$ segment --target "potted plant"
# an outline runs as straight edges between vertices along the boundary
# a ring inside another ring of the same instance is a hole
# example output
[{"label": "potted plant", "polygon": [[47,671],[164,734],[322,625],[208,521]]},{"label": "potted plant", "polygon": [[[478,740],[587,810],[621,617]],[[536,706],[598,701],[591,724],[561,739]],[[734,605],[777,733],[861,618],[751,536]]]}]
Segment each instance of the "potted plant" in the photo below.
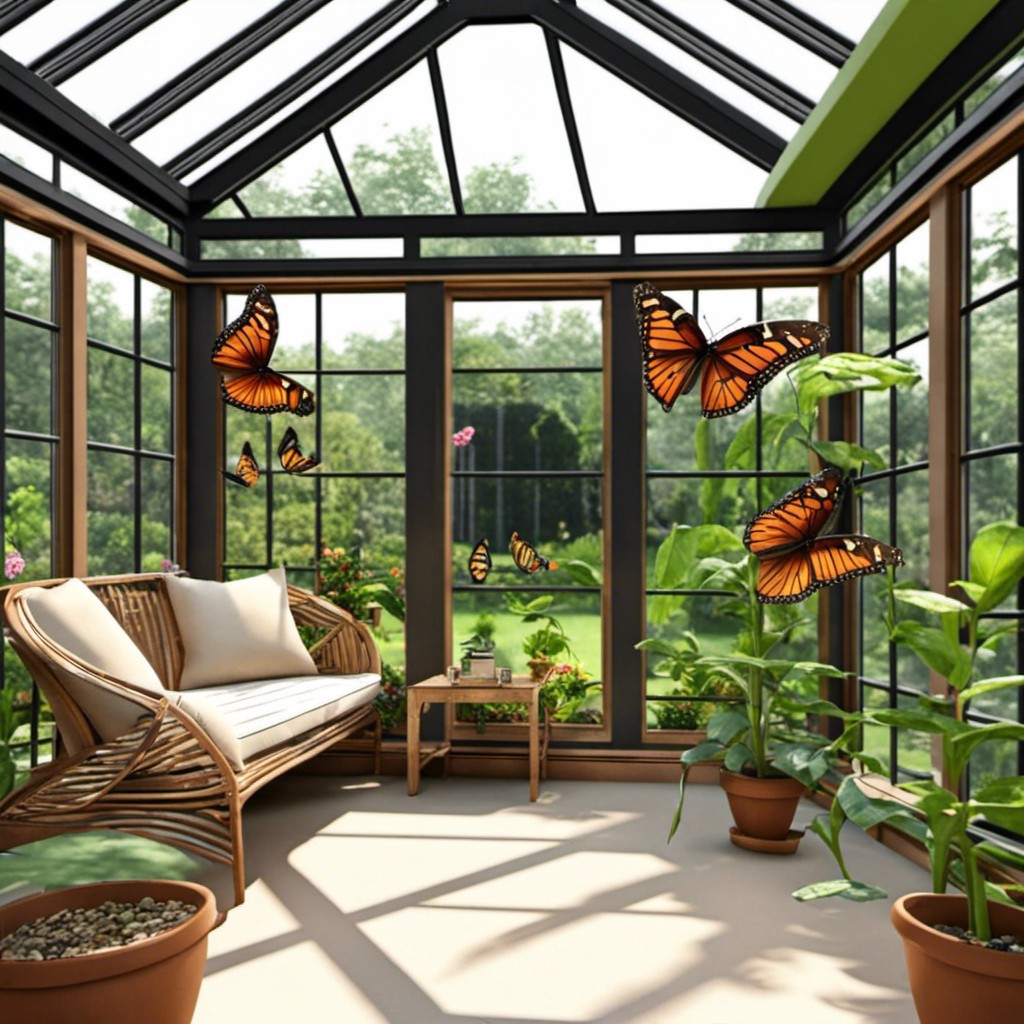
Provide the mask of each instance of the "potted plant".
[{"label": "potted plant", "polygon": [[525,601],[517,593],[505,594],[506,605],[509,611],[521,617],[524,623],[540,623],[539,627],[522,639],[522,649],[527,658],[531,681],[539,682],[546,677],[559,655],[572,653],[570,641],[558,619],[550,613],[554,598],[549,594],[543,594]]},{"label": "potted plant", "polygon": [[496,679],[495,642],[495,618],[491,613],[483,612],[474,620],[474,633],[461,641],[462,655],[461,664],[463,674],[481,679]]},{"label": "potted plant", "polygon": [[[885,619],[890,641],[909,649],[946,682],[947,694],[920,697],[916,707],[874,710],[865,714],[866,721],[940,738],[945,787],[932,779],[899,784],[907,800],[873,797],[865,793],[864,776],[849,776],[839,788],[830,814],[821,816],[812,826],[834,853],[844,878],[805,887],[794,894],[801,900],[839,894],[854,899],[884,898],[884,891],[850,879],[839,846],[840,831],[846,819],[866,828],[887,822],[923,839],[929,852],[933,893],[906,894],[894,903],[893,923],[903,939],[910,985],[922,1024],[960,1022],[965,1004],[979,1020],[1017,1019],[1024,997],[1024,909],[1014,906],[1000,887],[986,880],[984,866],[1022,868],[1022,858],[1010,848],[984,837],[977,826],[986,824],[1024,834],[1024,776],[1001,777],[978,784],[969,795],[963,790],[969,759],[987,744],[1024,741],[1024,725],[1010,722],[978,725],[964,719],[970,700],[1024,686],[1024,675],[977,679],[999,642],[1016,627],[1000,619],[982,619],[1015,592],[1024,575],[1024,528],[1006,521],[981,528],[969,549],[969,579],[954,581],[966,600],[932,592],[894,586],[890,574]],[[938,617],[938,625],[896,615],[899,606],[912,607]],[[950,879],[964,892],[963,896],[945,894]],[[876,770],[881,766],[867,758],[866,767]]]}]

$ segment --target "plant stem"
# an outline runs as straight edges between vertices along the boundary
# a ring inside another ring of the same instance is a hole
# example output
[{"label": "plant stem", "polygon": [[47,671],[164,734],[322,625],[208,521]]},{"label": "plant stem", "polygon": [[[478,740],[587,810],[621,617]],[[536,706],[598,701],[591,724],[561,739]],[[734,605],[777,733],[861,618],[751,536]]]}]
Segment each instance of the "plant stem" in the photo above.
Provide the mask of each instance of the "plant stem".
[{"label": "plant stem", "polygon": [[[750,726],[751,748],[754,759],[755,772],[758,777],[764,777],[767,773],[767,724],[763,719],[763,679],[761,667],[751,665],[748,676],[748,696],[747,707]],[[756,577],[755,572],[756,562],[752,559],[748,578],[750,582],[748,592],[751,614],[751,640],[753,657],[762,658],[764,617],[763,608],[756,595]]]},{"label": "plant stem", "polygon": [[969,915],[969,928],[980,941],[987,942],[991,937],[991,928],[988,911],[985,887],[979,868],[978,858],[973,844],[968,837],[961,836],[959,843],[964,868],[965,890],[968,901]]}]

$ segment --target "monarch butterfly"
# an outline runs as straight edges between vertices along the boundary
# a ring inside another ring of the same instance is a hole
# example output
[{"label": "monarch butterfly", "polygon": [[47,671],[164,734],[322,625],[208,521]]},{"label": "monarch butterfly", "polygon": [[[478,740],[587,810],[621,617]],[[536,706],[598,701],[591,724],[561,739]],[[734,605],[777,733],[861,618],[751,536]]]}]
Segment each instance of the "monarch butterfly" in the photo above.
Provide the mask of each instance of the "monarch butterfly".
[{"label": "monarch butterfly", "polygon": [[294,380],[272,370],[269,365],[278,336],[278,315],[271,295],[264,285],[257,285],[249,295],[243,313],[220,334],[214,343],[212,361],[222,371],[221,382],[222,396],[226,402],[247,412],[262,413],[291,412],[298,416],[305,416],[314,412],[315,402],[314,394]]},{"label": "monarch butterfly", "polygon": [[510,538],[509,549],[517,568],[527,574],[532,574],[542,569],[547,570],[557,570],[558,564],[540,555],[530,543],[520,538],[517,532],[513,531]]},{"label": "monarch butterfly", "polygon": [[475,584],[480,584],[485,581],[492,566],[492,561],[489,548],[489,541],[483,537],[474,548],[469,557],[468,568],[471,580]]},{"label": "monarch butterfly", "polygon": [[694,317],[648,282],[643,282],[634,288],[634,303],[638,328],[643,348],[645,386],[668,413],[677,397],[690,391],[700,375],[701,416],[708,418],[729,415],[748,405],[771,379],[790,363],[820,350],[829,335],[828,326],[817,322],[788,320],[758,323],[730,332],[718,341],[709,343]]},{"label": "monarch butterfly", "polygon": [[756,590],[759,600],[768,603],[789,603],[801,600],[817,589],[857,577],[883,571],[887,565],[899,566],[905,564],[901,550],[863,535],[820,535],[833,523],[850,482],[838,469],[828,467],[771,505],[748,524],[743,537],[743,544],[761,560]]},{"label": "monarch butterfly", "polygon": [[227,479],[233,482],[246,487],[254,487],[260,477],[260,470],[256,460],[250,442],[245,441],[234,473],[224,471]]},{"label": "monarch butterfly", "polygon": [[286,430],[278,447],[278,455],[282,467],[286,472],[296,474],[303,473],[319,465],[319,460],[314,456],[304,456],[298,443],[297,433],[290,425]]}]

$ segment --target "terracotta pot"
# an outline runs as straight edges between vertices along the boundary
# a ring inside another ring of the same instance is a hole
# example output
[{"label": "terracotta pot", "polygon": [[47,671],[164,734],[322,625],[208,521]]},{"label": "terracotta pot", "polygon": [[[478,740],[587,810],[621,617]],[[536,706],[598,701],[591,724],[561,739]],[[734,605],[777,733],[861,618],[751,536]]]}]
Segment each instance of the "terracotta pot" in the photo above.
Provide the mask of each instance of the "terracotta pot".
[{"label": "terracotta pot", "polygon": [[545,657],[530,659],[527,664],[530,670],[530,681],[535,682],[542,682],[555,662]]},{"label": "terracotta pot", "polygon": [[[896,899],[890,916],[903,941],[909,984],[921,1024],[963,1024],[966,1019],[995,1022],[1019,1020],[1024,1001],[1024,954],[1015,954],[973,945],[935,930],[931,925],[942,924],[966,927],[969,919],[966,896],[952,894],[912,893]],[[1014,934],[1024,938],[1024,908],[994,903],[988,903],[993,935]]]},{"label": "terracotta pot", "polygon": [[737,827],[741,833],[752,838],[777,841],[787,839],[799,801],[806,788],[802,783],[788,776],[760,778],[730,771],[722,767],[720,774],[720,783],[727,796],[731,812]]},{"label": "terracotta pot", "polygon": [[107,900],[133,901],[149,895],[156,900],[178,899],[198,906],[196,914],[172,929],[126,946],[78,957],[46,961],[0,961],[0,1021],[34,1021],[40,1024],[112,1024],[117,1021],[144,1021],[148,1024],[188,1024],[192,1019],[205,966],[208,933],[219,922],[213,892],[201,885],[180,881],[134,880],[81,885],[26,897],[0,907],[0,935],[8,934],[22,924],[66,908],[94,907]]}]

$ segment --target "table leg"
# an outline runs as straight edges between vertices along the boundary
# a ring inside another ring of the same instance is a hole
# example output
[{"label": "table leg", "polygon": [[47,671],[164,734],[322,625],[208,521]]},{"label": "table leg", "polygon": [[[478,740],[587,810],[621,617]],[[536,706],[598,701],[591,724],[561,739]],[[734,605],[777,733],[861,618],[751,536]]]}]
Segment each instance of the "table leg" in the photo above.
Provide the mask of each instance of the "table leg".
[{"label": "table leg", "polygon": [[539,793],[539,767],[540,763],[539,750],[539,731],[541,710],[540,703],[540,687],[535,687],[530,704],[529,731],[529,766],[530,798],[531,802],[536,801]]},{"label": "table leg", "polygon": [[407,693],[407,775],[408,796],[413,796],[417,794],[420,780],[420,735],[421,703],[419,694],[410,689]]}]

